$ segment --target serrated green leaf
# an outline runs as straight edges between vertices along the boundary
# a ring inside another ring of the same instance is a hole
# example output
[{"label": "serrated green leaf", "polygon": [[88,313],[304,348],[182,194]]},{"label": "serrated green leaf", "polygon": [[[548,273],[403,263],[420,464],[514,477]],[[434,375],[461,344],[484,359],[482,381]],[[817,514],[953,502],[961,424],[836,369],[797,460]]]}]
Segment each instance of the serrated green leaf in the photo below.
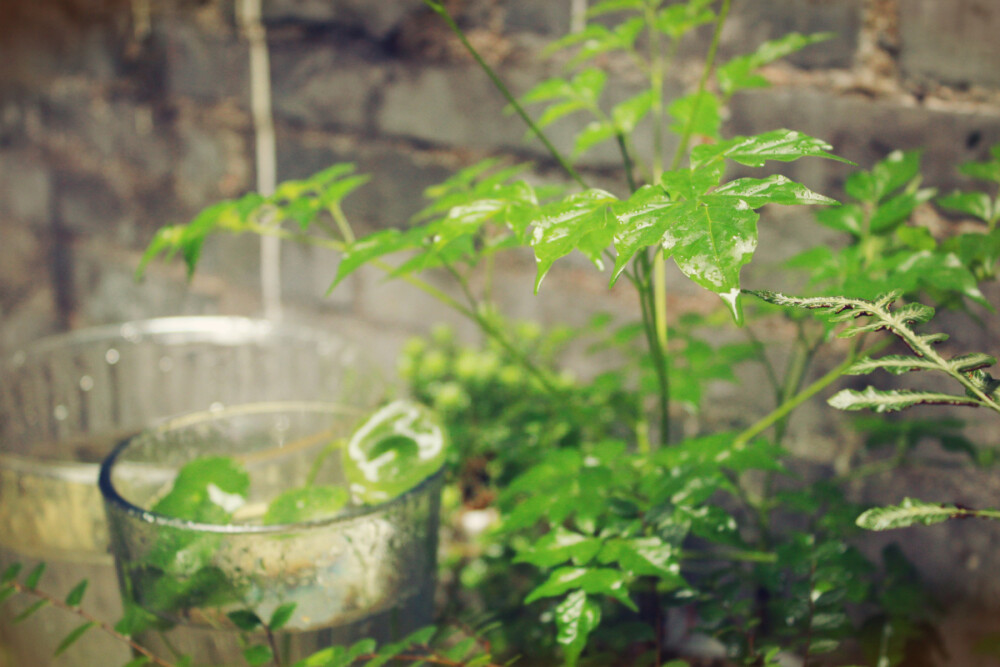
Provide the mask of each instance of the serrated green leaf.
[{"label": "serrated green leaf", "polygon": [[11,624],[17,624],[26,620],[35,613],[49,604],[48,600],[43,598],[38,600],[22,611],[12,619]]},{"label": "serrated green leaf", "polygon": [[45,572],[46,566],[46,562],[41,562],[35,566],[25,579],[24,584],[27,588],[32,589],[37,588],[41,578]]},{"label": "serrated green leaf", "polygon": [[59,644],[53,656],[57,657],[62,654],[68,649],[77,641],[89,630],[98,624],[93,621],[86,621],[76,627],[65,636]]},{"label": "serrated green leaf", "polygon": [[283,628],[291,619],[297,607],[297,603],[291,602],[278,606],[272,613],[267,625],[268,628],[273,631]]},{"label": "serrated green leaf", "polygon": [[929,503],[914,499],[905,498],[900,505],[874,508],[867,510],[857,518],[857,525],[863,529],[879,531],[901,528],[919,524],[927,526],[946,521],[960,514],[960,510],[953,505]]},{"label": "serrated green leaf", "polygon": [[65,603],[71,607],[75,607],[80,605],[85,594],[88,584],[88,580],[84,579],[77,584],[67,595],[65,598]]},{"label": "serrated green leaf", "polygon": [[423,244],[424,232],[422,228],[411,229],[406,232],[401,232],[397,229],[392,228],[376,232],[347,246],[339,262],[336,276],[328,291],[328,294],[347,277],[367,263],[380,257],[407,249],[420,248]]},{"label": "serrated green leaf", "polygon": [[840,391],[828,400],[828,404],[837,409],[851,411],[868,409],[880,413],[897,411],[920,404],[937,405],[978,406],[980,401],[966,397],[934,392],[899,390],[879,390],[872,387],[868,387],[861,391],[845,389]]},{"label": "serrated green leaf", "polygon": [[543,208],[531,231],[531,245],[537,259],[537,272],[534,290],[537,294],[542,280],[555,261],[576,249],[584,253],[599,269],[603,269],[602,253],[611,245],[615,235],[615,225],[608,206],[618,200],[612,195],[602,190],[592,189]]},{"label": "serrated green leaf", "polygon": [[525,600],[526,605],[536,600],[547,597],[559,596],[571,590],[579,589],[589,594],[604,594],[617,600],[633,611],[638,609],[628,596],[623,573],[617,570],[602,568],[588,568],[564,567],[553,571],[545,582],[531,591]]},{"label": "serrated green leaf", "polygon": [[751,208],[756,209],[768,204],[791,205],[836,205],[837,201],[814,192],[803,185],[795,182],[782,175],[776,175],[764,179],[742,178],[724,184],[711,192],[712,197],[725,197],[745,201]]},{"label": "serrated green leaf", "polygon": [[826,142],[797,131],[783,129],[748,137],[738,137],[718,143],[698,146],[693,149],[691,160],[694,167],[703,166],[713,161],[726,158],[747,166],[760,167],[770,161],[788,162],[804,157],[821,157],[850,164],[852,162],[828,152],[832,147]]},{"label": "serrated green leaf", "polygon": [[719,184],[724,171],[724,164],[716,163],[711,165],[695,169],[680,169],[666,172],[661,175],[661,184],[672,200],[697,199]]},{"label": "serrated green leaf", "polygon": [[996,364],[997,360],[993,356],[983,353],[969,353],[957,356],[947,361],[948,365],[953,371],[961,373],[966,373],[988,367]]},{"label": "serrated green leaf", "polygon": [[970,215],[988,223],[993,220],[994,215],[992,199],[984,192],[962,192],[956,191],[950,194],[940,197],[935,201],[944,208]]},{"label": "serrated green leaf", "polygon": [[601,619],[600,606],[593,600],[589,598],[583,590],[572,591],[556,608],[555,613],[557,629],[557,642],[564,647],[565,657],[565,662],[569,667],[573,667],[577,664],[579,657],[586,645],[588,637],[599,624]]},{"label": "serrated green leaf", "polygon": [[252,667],[258,667],[267,663],[273,659],[273,654],[271,648],[266,645],[253,645],[243,650],[243,656],[248,665]]},{"label": "serrated green leaf", "polygon": [[831,33],[820,33],[809,35],[803,35],[792,32],[778,39],[765,42],[753,53],[736,57],[719,67],[716,74],[720,89],[727,99],[739,90],[764,87],[768,86],[768,81],[755,72],[761,67],[798,51],[812,44],[827,40],[835,35]]}]

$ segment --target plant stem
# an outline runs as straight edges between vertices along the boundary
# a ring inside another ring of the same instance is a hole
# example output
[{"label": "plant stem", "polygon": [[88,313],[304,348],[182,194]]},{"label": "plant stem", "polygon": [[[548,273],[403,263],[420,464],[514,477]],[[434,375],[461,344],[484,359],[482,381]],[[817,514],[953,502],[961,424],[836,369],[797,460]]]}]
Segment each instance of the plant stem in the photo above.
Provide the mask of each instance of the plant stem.
[{"label": "plant stem", "polygon": [[425,4],[442,18],[474,59],[522,120],[539,139],[553,158],[570,177],[583,188],[588,187],[583,179],[555,147],[527,113],[496,73],[485,61],[469,41],[464,33],[441,2],[434,0],[424,0]]},{"label": "plant stem", "polygon": [[731,0],[722,0],[722,6],[717,17],[712,39],[698,85],[696,90],[694,103],[679,144],[670,167],[671,171],[677,169],[687,151],[693,132],[694,123],[697,117],[703,94],[707,86],[708,79],[714,66],[715,59],[721,39],[721,33],[730,10]]},{"label": "plant stem", "polygon": [[876,343],[866,350],[853,349],[845,361],[784,402],[767,415],[737,435],[734,441],[734,445],[744,445],[764,431],[786,417],[797,407],[814,396],[835,381],[853,364],[864,354],[871,354],[887,347],[890,341],[886,339]]},{"label": "plant stem", "polygon": [[643,326],[658,383],[658,406],[660,429],[659,440],[664,443],[669,442],[670,424],[669,402],[670,386],[668,359],[668,351],[661,341],[656,328],[656,298],[653,289],[650,285],[650,259],[648,253],[642,253],[637,256],[634,266],[636,277],[635,284],[639,296]]},{"label": "plant stem", "polygon": [[30,595],[46,601],[53,606],[75,615],[90,623],[113,638],[127,645],[134,651],[145,657],[152,664],[162,667],[173,667],[173,664],[160,658],[135,642],[129,637],[117,631],[113,626],[106,622],[98,619],[88,612],[79,607],[71,606],[61,599],[53,596],[46,592],[33,587],[29,587],[17,581],[11,581],[8,585],[13,587],[18,593]]}]

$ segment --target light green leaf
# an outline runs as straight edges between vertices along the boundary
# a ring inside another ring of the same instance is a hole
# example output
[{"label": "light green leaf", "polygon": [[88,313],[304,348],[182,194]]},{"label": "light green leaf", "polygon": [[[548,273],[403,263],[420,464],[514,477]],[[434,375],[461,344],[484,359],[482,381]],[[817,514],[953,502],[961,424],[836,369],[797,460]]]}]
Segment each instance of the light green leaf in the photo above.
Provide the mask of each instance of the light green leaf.
[{"label": "light green leaf", "polygon": [[514,557],[514,562],[527,562],[542,568],[549,568],[572,560],[575,565],[581,566],[587,564],[601,549],[602,543],[600,539],[583,535],[558,526]]},{"label": "light green leaf", "polygon": [[995,215],[991,198],[985,192],[956,192],[937,198],[937,203],[945,208],[970,215],[988,223],[993,220]]},{"label": "light green leaf", "polygon": [[262,521],[266,525],[300,523],[333,516],[345,506],[350,499],[349,490],[340,486],[307,486],[287,490],[275,497],[268,506]]},{"label": "light green leaf", "polygon": [[932,188],[926,188],[912,192],[908,192],[892,198],[878,206],[870,219],[870,227],[873,232],[881,232],[894,227],[909,218],[916,207],[932,199],[936,194],[936,190]]},{"label": "light green leaf", "polygon": [[828,404],[837,409],[851,411],[868,409],[880,413],[897,411],[920,404],[939,405],[978,406],[980,402],[972,398],[934,392],[899,390],[879,390],[872,387],[868,387],[861,391],[845,389],[840,391],[828,400]]},{"label": "light green leaf", "polygon": [[953,505],[930,503],[906,497],[900,505],[874,508],[867,510],[857,518],[857,525],[863,529],[879,531],[901,528],[919,524],[928,526],[946,521],[962,514],[961,510]]},{"label": "light green leaf", "polygon": [[825,209],[816,212],[815,216],[818,222],[830,228],[840,231],[849,233],[857,237],[861,237],[864,224],[865,214],[859,206],[853,204]]},{"label": "light green leaf", "polygon": [[995,182],[1000,182],[1000,159],[987,162],[970,162],[962,164],[958,169],[961,173],[980,180]]},{"label": "light green leaf", "polygon": [[592,121],[577,135],[572,154],[574,158],[578,157],[594,146],[615,137],[615,127],[608,122],[600,121]]},{"label": "light green leaf", "polygon": [[557,629],[557,642],[564,647],[566,665],[572,667],[576,665],[589,636],[599,624],[601,619],[600,606],[593,600],[589,599],[583,590],[576,590],[569,594],[556,608],[555,612]]},{"label": "light green leaf", "polygon": [[877,370],[884,370],[895,375],[901,375],[912,371],[929,369],[934,370],[941,368],[936,364],[928,359],[912,356],[889,355],[877,358],[868,358],[857,361],[845,370],[844,374],[855,375],[865,375]]},{"label": "light green leaf", "polygon": [[391,228],[377,232],[348,245],[339,262],[336,276],[328,291],[328,294],[349,275],[367,263],[386,255],[406,249],[420,248],[423,244],[425,231],[421,228],[415,228],[405,232],[401,232],[397,229]]},{"label": "light green leaf", "polygon": [[676,121],[670,125],[671,131],[679,135],[687,131],[690,125],[692,135],[708,137],[715,139],[720,138],[721,118],[721,103],[715,95],[708,91],[703,91],[700,95],[696,93],[679,98],[669,105],[668,112]]},{"label": "light green leaf", "polygon": [[845,191],[852,197],[864,203],[877,204],[895,190],[910,182],[919,175],[922,155],[922,150],[898,151],[891,152],[884,160],[879,162],[869,171],[859,171],[850,175],[845,183]]},{"label": "light green leaf", "polygon": [[296,602],[290,602],[278,606],[272,613],[267,625],[268,628],[272,631],[278,630],[284,627],[291,619],[297,606]]},{"label": "light green leaf", "polygon": [[571,590],[579,589],[589,594],[604,594],[616,599],[633,611],[638,609],[628,596],[623,573],[617,570],[602,568],[595,569],[575,567],[564,567],[554,571],[546,581],[531,592],[525,600],[525,604],[529,604],[534,601],[546,597],[559,596]]},{"label": "light green leaf", "polygon": [[243,655],[244,659],[250,667],[259,667],[269,662],[273,659],[273,654],[271,649],[266,645],[253,645],[243,650]]},{"label": "light green leaf", "polygon": [[640,121],[650,112],[654,100],[652,90],[646,90],[612,107],[611,117],[616,127],[624,134],[631,134]]},{"label": "light green leaf", "polygon": [[229,457],[215,456],[195,459],[185,464],[179,471],[170,491],[153,505],[152,511],[172,517],[207,523],[227,523],[231,514],[245,499],[249,489],[249,476],[245,468]]},{"label": "light green leaf", "polygon": [[644,0],[604,0],[587,9],[586,16],[589,18],[608,13],[623,11],[642,11],[645,6]]},{"label": "light green leaf", "polygon": [[673,200],[690,199],[696,199],[705,194],[712,188],[718,186],[724,171],[724,163],[718,162],[708,166],[695,169],[682,169],[666,172],[661,175],[661,184]]},{"label": "light green leaf", "polygon": [[708,7],[712,4],[712,0],[689,0],[691,1],[673,4],[661,10],[657,15],[655,25],[656,29],[676,40],[680,38],[696,27],[712,22],[715,18],[715,13]]},{"label": "light green leaf", "polygon": [[796,52],[812,44],[828,40],[835,35],[831,33],[820,33],[809,35],[803,35],[792,32],[778,39],[765,42],[753,53],[736,57],[719,67],[716,74],[720,90],[728,98],[741,89],[767,87],[768,81],[756,73],[756,69]]}]

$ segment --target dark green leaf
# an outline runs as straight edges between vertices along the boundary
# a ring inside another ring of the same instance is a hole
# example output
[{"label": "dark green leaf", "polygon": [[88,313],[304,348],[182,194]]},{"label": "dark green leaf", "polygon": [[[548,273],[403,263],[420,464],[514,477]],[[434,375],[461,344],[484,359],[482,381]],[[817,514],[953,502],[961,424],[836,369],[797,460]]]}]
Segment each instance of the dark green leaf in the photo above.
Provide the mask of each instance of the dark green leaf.
[{"label": "dark green leaf", "polygon": [[4,584],[14,580],[19,574],[23,567],[23,565],[19,562],[14,562],[6,568],[0,577],[0,584]]},{"label": "dark green leaf", "polygon": [[215,456],[195,459],[185,464],[179,471],[170,491],[153,505],[152,511],[172,517],[207,523],[228,523],[232,512],[244,502],[249,488],[249,476],[245,469],[234,460],[228,457]]},{"label": "dark green leaf", "polygon": [[263,620],[254,612],[247,609],[233,611],[227,614],[227,616],[233,624],[241,630],[248,632],[252,632],[263,625]]},{"label": "dark green leaf", "polygon": [[89,630],[98,624],[93,621],[88,621],[79,625],[67,634],[62,640],[57,647],[54,656],[59,656],[67,650]]},{"label": "dark green leaf", "polygon": [[527,562],[542,568],[549,568],[572,560],[575,565],[584,565],[592,559],[601,548],[601,540],[574,532],[561,527],[557,527],[544,535],[528,548],[519,552],[513,562]]},{"label": "dark green leaf", "polygon": [[77,584],[67,595],[65,599],[66,604],[72,607],[80,606],[88,585],[88,580],[84,579]]},{"label": "dark green leaf", "polygon": [[18,590],[11,584],[6,585],[0,586],[0,604],[4,603],[7,600],[13,596]]},{"label": "dark green leaf", "polygon": [[32,589],[37,588],[41,578],[46,568],[46,563],[41,562],[33,569],[25,579],[24,584],[27,588]]}]

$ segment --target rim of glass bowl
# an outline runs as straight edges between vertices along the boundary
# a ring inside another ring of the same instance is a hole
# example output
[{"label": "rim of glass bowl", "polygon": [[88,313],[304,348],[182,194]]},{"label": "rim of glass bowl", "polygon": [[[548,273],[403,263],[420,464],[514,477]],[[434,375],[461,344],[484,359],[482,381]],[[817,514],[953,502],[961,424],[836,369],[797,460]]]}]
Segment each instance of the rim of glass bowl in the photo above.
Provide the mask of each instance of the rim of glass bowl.
[{"label": "rim of glass bowl", "polygon": [[294,411],[336,413],[357,413],[357,409],[326,402],[288,401],[271,401],[267,402],[232,406],[219,409],[195,412],[168,419],[121,440],[100,464],[98,485],[105,502],[144,522],[159,526],[224,535],[269,534],[315,529],[342,523],[349,523],[383,511],[395,505],[404,503],[414,496],[420,495],[431,486],[437,484],[444,474],[444,464],[413,487],[382,503],[351,508],[323,518],[300,522],[264,525],[260,524],[210,524],[173,517],[142,508],[125,499],[115,487],[111,477],[112,469],[120,456],[134,439],[220,417],[244,414],[261,414],[269,412]]}]

